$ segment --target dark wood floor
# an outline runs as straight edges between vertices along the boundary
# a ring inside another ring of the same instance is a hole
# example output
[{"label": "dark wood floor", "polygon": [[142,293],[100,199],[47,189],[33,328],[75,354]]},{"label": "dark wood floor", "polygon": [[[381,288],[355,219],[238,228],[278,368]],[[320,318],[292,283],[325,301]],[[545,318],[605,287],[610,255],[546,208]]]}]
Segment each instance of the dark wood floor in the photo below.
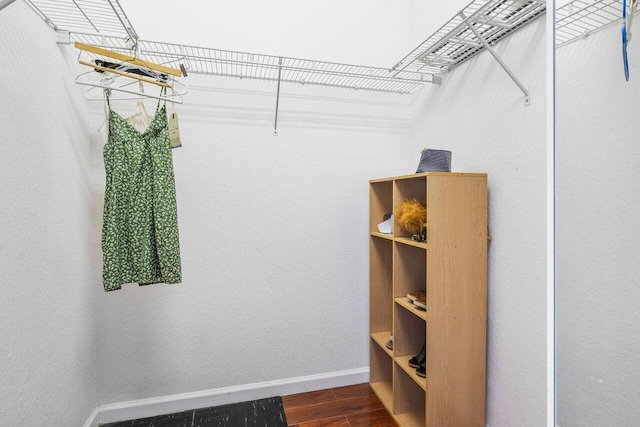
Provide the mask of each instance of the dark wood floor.
[{"label": "dark wood floor", "polygon": [[397,425],[367,383],[357,385],[311,392],[282,397],[283,404],[287,420],[289,426],[302,427],[393,427]]}]

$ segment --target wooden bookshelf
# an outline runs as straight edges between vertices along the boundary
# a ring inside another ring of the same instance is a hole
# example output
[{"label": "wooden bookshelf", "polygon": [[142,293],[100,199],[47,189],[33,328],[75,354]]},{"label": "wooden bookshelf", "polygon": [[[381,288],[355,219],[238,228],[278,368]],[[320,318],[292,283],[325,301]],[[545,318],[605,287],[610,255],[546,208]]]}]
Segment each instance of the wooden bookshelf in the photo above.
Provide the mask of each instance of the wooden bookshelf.
[{"label": "wooden bookshelf", "polygon": [[[430,426],[485,425],[487,268],[487,175],[475,173],[422,173],[370,181],[370,365],[371,387],[400,426]],[[406,199],[416,199],[425,203],[427,208],[427,242],[412,241],[411,234],[394,223],[393,234],[378,233],[377,226],[385,215],[391,213]],[[418,376],[408,363],[426,341],[426,378]],[[407,297],[407,293],[424,290],[427,294],[427,310],[418,309]],[[392,330],[394,337],[394,351],[384,347]]]}]

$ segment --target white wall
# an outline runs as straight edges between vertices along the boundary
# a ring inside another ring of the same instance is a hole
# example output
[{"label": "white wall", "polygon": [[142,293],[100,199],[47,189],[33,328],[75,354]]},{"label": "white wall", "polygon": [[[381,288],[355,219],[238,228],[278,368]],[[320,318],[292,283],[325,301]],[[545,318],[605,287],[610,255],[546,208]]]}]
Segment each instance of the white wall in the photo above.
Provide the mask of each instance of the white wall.
[{"label": "white wall", "polygon": [[416,150],[426,147],[452,150],[452,171],[488,172],[490,244],[489,249],[487,397],[487,424],[491,426],[545,426],[546,394],[546,280],[545,147],[546,88],[545,83],[545,21],[541,18],[496,45],[495,50],[531,93],[532,105],[525,107],[523,94],[487,51],[449,73],[440,87],[434,86],[422,96],[420,112],[416,115],[413,143]]},{"label": "white wall", "polygon": [[490,254],[488,418],[489,425],[537,425],[545,420],[545,228],[544,215],[545,131],[544,24],[541,20],[497,46],[507,62],[532,91],[533,105],[525,108],[522,94],[487,53],[452,73],[441,87],[423,91],[416,99],[286,85],[281,103],[279,138],[271,137],[275,83],[189,77],[193,89],[185,105],[178,108],[185,147],[174,151],[185,283],[173,286],[125,287],[122,291],[102,296],[98,303],[99,328],[98,385],[100,403],[107,403],[358,368],[367,366],[367,250],[366,243],[367,181],[372,178],[414,172],[423,145],[452,148],[456,170],[487,171],[490,175],[490,211],[493,240]]},{"label": "white wall", "polygon": [[[414,172],[420,154],[410,144],[413,97],[392,94],[379,94],[284,84],[280,101],[279,137],[272,137],[276,83],[192,76],[187,79],[192,89],[185,104],[178,108],[184,147],[174,151],[184,281],[178,286],[126,287],[121,291],[98,298],[98,385],[100,404],[356,369],[368,367],[368,179]],[[123,4],[141,37],[164,40],[165,29],[184,28],[170,41],[201,35],[190,42],[214,47],[283,54],[331,60],[365,59],[342,44],[329,50],[327,40],[308,38],[309,32],[291,38],[284,23],[297,22],[349,43],[342,26],[336,4],[319,13],[308,5],[291,11],[278,2],[286,16],[281,25],[271,24],[273,31],[255,25],[235,26],[230,20],[243,16],[247,23],[259,16],[276,19],[280,16],[268,4],[253,4],[246,16],[236,12],[179,9],[173,18],[146,8],[146,16],[135,17],[142,3]],[[385,32],[387,41],[405,41],[405,33],[397,30],[411,24],[412,14],[397,14],[404,24],[395,22],[379,6],[361,3],[366,18],[351,23],[351,35],[371,34],[384,21],[393,27]],[[210,33],[225,35],[235,43],[204,43]],[[204,28],[200,17],[209,16],[218,23]],[[101,105],[94,106],[95,124],[101,122]],[[379,45],[366,45],[371,56],[377,54]],[[248,41],[260,41],[252,48],[242,46]],[[115,108],[132,108],[130,103]]]},{"label": "white wall", "polygon": [[[146,286],[125,285],[121,291],[101,295],[98,300],[98,387],[100,404],[368,367],[368,179],[413,172],[418,154],[410,149],[410,97],[346,92],[336,89],[284,85],[280,104],[279,137],[272,136],[275,83],[190,76],[191,89],[187,104],[178,107],[183,147],[173,151],[178,199],[178,210],[183,270],[183,284]],[[131,103],[114,107],[125,112]]]},{"label": "white wall", "polygon": [[558,424],[564,426],[635,425],[640,417],[640,324],[637,319],[640,308],[640,265],[637,260],[640,252],[640,195],[638,191],[640,156],[640,102],[640,45],[635,37],[629,45],[630,81],[625,82],[622,64],[619,26],[615,25],[600,32],[561,48],[557,51],[558,127],[556,158],[557,166],[557,376]]},{"label": "white wall", "polygon": [[[413,96],[388,95],[284,84],[280,107],[278,138],[271,136],[275,101],[275,83],[196,76],[187,78],[192,89],[184,106],[178,106],[184,147],[174,151],[184,283],[175,285],[125,286],[119,292],[103,293],[100,275],[100,219],[104,182],[101,148],[104,142],[96,134],[104,119],[101,102],[71,113],[58,104],[70,101],[67,95],[42,99],[41,91],[76,92],[66,63],[59,78],[36,91],[19,84],[7,89],[15,103],[6,107],[30,124],[55,110],[57,120],[29,127],[36,141],[48,140],[53,130],[65,131],[68,154],[54,144],[16,146],[17,155],[3,157],[3,175],[16,184],[2,189],[17,198],[15,187],[28,186],[37,196],[19,200],[31,208],[48,202],[62,223],[48,224],[50,214],[18,220],[2,233],[25,239],[20,229],[32,229],[38,220],[48,225],[37,237],[65,238],[63,247],[78,263],[53,264],[57,270],[46,278],[64,275],[65,283],[45,288],[51,293],[70,286],[74,298],[64,298],[67,339],[81,340],[86,370],[80,369],[82,384],[59,400],[83,392],[78,414],[87,414],[95,403],[103,404],[361,368],[368,366],[368,179],[414,172],[423,146],[451,148],[454,169],[489,172],[491,236],[489,282],[488,425],[542,425],[545,417],[545,357],[544,86],[544,23],[540,20],[496,46],[518,77],[532,90],[532,105],[524,108],[522,94],[487,53],[452,72],[439,87],[428,88]],[[395,62],[454,14],[463,3],[404,1],[389,30],[384,25],[384,6],[375,4],[375,28],[388,36],[386,44],[357,42],[358,51],[346,46],[323,48],[322,37],[307,47],[304,38],[279,36],[279,46],[262,52],[385,66],[374,62],[380,51],[400,53]],[[317,27],[346,41],[362,31],[371,39],[370,16],[348,27],[333,14],[308,11],[309,16],[323,16]],[[12,339],[36,329],[24,303],[5,315],[18,332],[5,333]],[[18,244],[21,259],[60,255],[51,244],[26,255],[36,237]],[[48,358],[39,354],[23,361],[13,350],[9,366],[39,367]],[[36,49],[39,56],[73,60],[72,48],[60,56],[55,44]],[[47,313],[47,327],[55,324],[48,312],[60,300],[48,295],[36,306],[38,313]],[[18,19],[8,14],[13,6],[0,13],[11,24],[2,34],[19,40]],[[37,45],[53,36],[42,23],[32,23],[40,29],[25,41]],[[159,9],[147,9],[147,19],[163,30]],[[174,18],[173,25],[204,34],[203,29]],[[129,13],[142,38],[177,41],[145,34],[134,15]],[[113,106],[125,116],[133,112],[131,102]],[[21,135],[23,122],[11,121],[9,134]],[[41,75],[36,68],[25,74],[24,80],[37,82]],[[11,382],[25,384],[17,373],[1,371]],[[267,33],[251,26],[242,29],[254,38]],[[88,362],[95,339],[97,348],[95,366]],[[210,47],[245,49],[209,42]],[[38,101],[38,115],[26,118]],[[74,235],[67,232],[66,222],[75,224]],[[98,374],[94,389],[89,381],[94,372]],[[315,46],[319,56],[303,53]],[[29,182],[15,177],[30,173]],[[23,58],[24,67],[38,64]],[[53,346],[69,344],[59,338]],[[22,343],[22,352],[33,343]]]},{"label": "white wall", "polygon": [[2,136],[2,152],[0,161],[0,302],[0,426],[82,425],[97,404],[95,347],[96,333],[94,317],[96,286],[100,279],[97,260],[99,253],[94,244],[96,206],[91,191],[92,172],[88,167],[89,130],[86,103],[73,83],[71,67],[64,60],[54,40],[54,33],[22,2],[17,2],[0,11],[0,47],[2,54],[0,65],[0,132]]}]

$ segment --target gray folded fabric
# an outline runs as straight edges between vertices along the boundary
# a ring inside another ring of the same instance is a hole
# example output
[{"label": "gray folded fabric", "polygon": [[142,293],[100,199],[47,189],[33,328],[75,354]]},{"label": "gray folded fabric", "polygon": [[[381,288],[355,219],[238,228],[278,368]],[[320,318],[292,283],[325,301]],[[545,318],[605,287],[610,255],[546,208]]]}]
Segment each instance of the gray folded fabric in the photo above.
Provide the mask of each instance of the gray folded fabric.
[{"label": "gray folded fabric", "polygon": [[427,172],[451,172],[451,151],[430,149],[426,149],[421,152],[420,161],[416,173]]}]

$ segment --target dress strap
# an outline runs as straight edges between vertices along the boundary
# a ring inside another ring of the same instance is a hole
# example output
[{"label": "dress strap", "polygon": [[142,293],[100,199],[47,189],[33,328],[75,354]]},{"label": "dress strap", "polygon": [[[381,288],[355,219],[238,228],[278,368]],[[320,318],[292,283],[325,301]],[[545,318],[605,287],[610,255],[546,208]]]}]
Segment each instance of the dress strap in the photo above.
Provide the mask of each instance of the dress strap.
[{"label": "dress strap", "polygon": [[[161,91],[160,92],[160,97],[162,97],[164,95],[166,97],[166,87],[162,87]],[[159,110],[162,99],[159,99],[158,102],[157,109],[156,107],[156,112]],[[164,105],[166,105],[166,98],[164,100]]]},{"label": "dress strap", "polygon": [[110,103],[110,99],[111,89],[105,88],[103,90],[107,105],[108,105],[109,109],[111,109]]}]

